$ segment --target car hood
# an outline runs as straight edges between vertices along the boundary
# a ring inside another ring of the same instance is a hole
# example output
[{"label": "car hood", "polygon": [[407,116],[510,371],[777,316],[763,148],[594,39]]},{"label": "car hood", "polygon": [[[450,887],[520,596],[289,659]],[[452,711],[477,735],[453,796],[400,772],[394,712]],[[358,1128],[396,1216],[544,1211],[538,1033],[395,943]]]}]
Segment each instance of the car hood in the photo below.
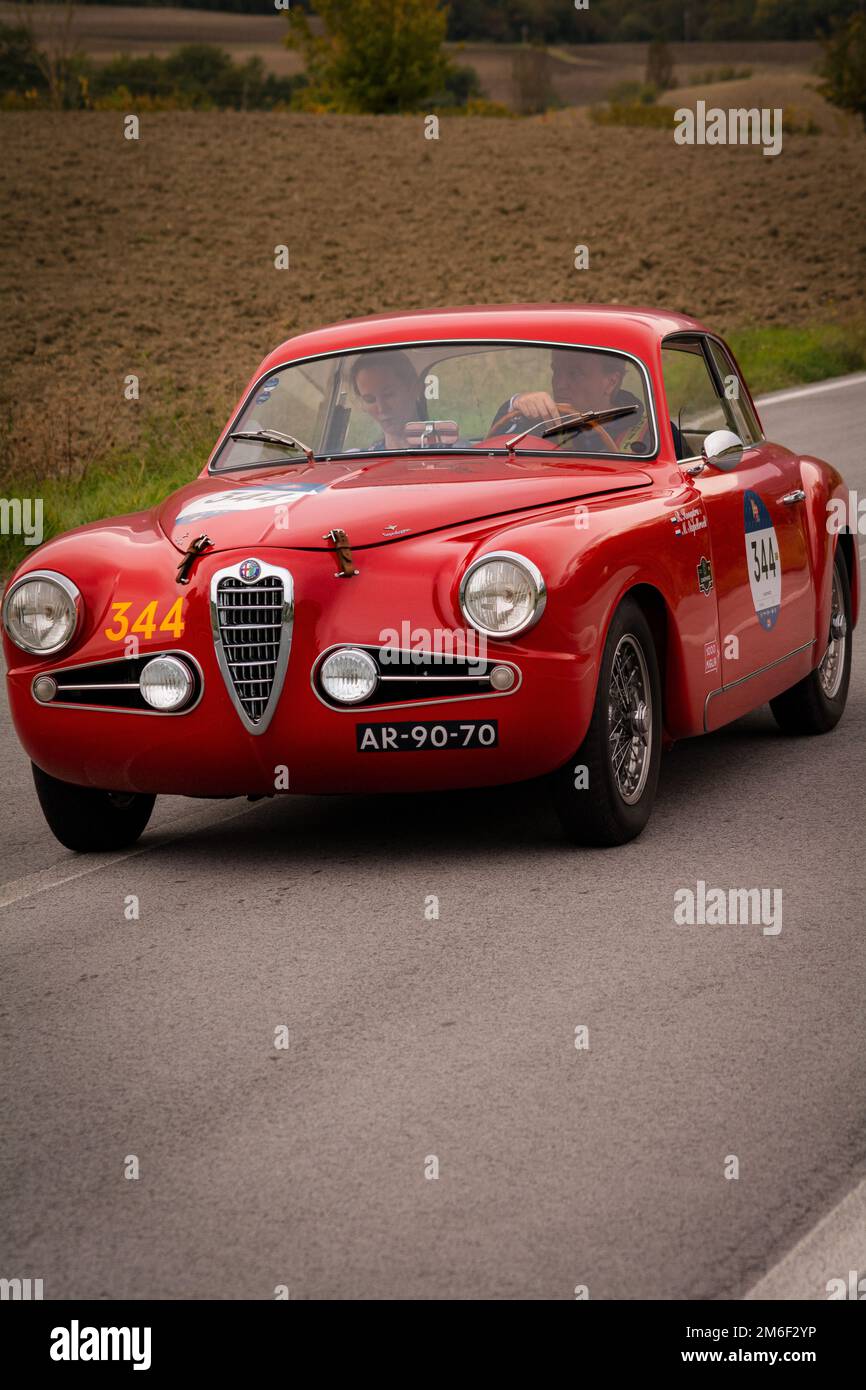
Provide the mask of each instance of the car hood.
[{"label": "car hood", "polygon": [[271,545],[290,548],[325,549],[325,535],[336,527],[345,530],[352,546],[374,545],[485,518],[650,485],[649,474],[626,463],[605,463],[591,459],[561,459],[555,463],[536,457],[392,457],[364,462],[316,463],[309,466],[206,476],[172,494],[158,509],[159,525],[180,551],[205,532],[216,549]]}]

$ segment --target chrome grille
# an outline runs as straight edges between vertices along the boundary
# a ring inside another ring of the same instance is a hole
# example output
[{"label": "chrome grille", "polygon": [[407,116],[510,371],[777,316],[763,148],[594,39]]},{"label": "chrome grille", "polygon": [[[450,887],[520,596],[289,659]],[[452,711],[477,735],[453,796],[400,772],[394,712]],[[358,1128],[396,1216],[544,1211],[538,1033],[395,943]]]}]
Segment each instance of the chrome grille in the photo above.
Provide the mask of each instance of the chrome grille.
[{"label": "chrome grille", "polygon": [[285,671],[291,634],[293,603],[291,576],[285,571],[275,572],[271,570],[255,581],[244,581],[232,573],[216,575],[212,595],[213,626],[218,658],[230,693],[243,720],[252,731],[261,732],[269,720]]}]

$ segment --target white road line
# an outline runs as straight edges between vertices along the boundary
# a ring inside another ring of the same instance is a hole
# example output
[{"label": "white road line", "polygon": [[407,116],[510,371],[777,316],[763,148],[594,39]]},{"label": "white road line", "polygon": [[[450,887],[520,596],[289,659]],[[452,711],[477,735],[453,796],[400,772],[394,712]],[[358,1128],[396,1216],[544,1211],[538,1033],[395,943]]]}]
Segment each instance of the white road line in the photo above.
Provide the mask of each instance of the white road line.
[{"label": "white road line", "polygon": [[[124,852],[111,852],[78,856],[74,861],[68,860],[0,886],[0,909],[48,890],[59,887],[110,866],[116,865],[129,858],[144,854],[193,833],[245,815],[255,808],[247,803],[241,810],[234,809],[226,813],[214,815],[213,809],[180,819],[175,830],[169,830]],[[73,870],[69,868],[71,861],[77,865]]]},{"label": "white road line", "polygon": [[827,1283],[832,1279],[842,1279],[848,1286],[850,1271],[856,1271],[855,1281],[866,1276],[866,1179],[864,1179],[804,1237],[745,1296],[745,1300],[826,1300],[828,1296]]},{"label": "white road line", "polygon": [[821,394],[859,385],[866,388],[866,373],[862,373],[828,381],[768,394],[755,398],[757,406],[761,409],[812,395]]}]

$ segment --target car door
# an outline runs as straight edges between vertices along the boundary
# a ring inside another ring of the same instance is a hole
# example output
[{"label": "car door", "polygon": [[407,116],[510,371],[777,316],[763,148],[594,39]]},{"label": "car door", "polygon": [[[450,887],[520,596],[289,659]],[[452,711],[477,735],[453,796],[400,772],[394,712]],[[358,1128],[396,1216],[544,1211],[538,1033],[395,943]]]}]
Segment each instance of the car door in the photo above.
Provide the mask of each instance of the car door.
[{"label": "car door", "polygon": [[[662,351],[665,384],[680,464],[692,474],[705,505],[710,530],[712,577],[717,593],[721,653],[720,684],[727,687],[781,661],[814,639],[814,601],[798,458],[788,450],[765,440],[736,368],[720,342],[695,333],[666,339]],[[730,430],[743,441],[743,452],[700,468],[702,444],[707,435],[718,429]]]}]

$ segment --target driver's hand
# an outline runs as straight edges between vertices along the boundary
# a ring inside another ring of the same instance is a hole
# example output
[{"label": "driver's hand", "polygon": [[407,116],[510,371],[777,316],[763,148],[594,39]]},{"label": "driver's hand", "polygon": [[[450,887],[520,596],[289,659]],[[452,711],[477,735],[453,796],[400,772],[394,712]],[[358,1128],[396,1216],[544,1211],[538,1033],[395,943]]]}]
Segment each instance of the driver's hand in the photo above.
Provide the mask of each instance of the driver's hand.
[{"label": "driver's hand", "polygon": [[548,419],[559,415],[556,404],[548,392],[534,392],[520,393],[513,398],[513,408],[519,411],[525,417],[534,420]]}]

